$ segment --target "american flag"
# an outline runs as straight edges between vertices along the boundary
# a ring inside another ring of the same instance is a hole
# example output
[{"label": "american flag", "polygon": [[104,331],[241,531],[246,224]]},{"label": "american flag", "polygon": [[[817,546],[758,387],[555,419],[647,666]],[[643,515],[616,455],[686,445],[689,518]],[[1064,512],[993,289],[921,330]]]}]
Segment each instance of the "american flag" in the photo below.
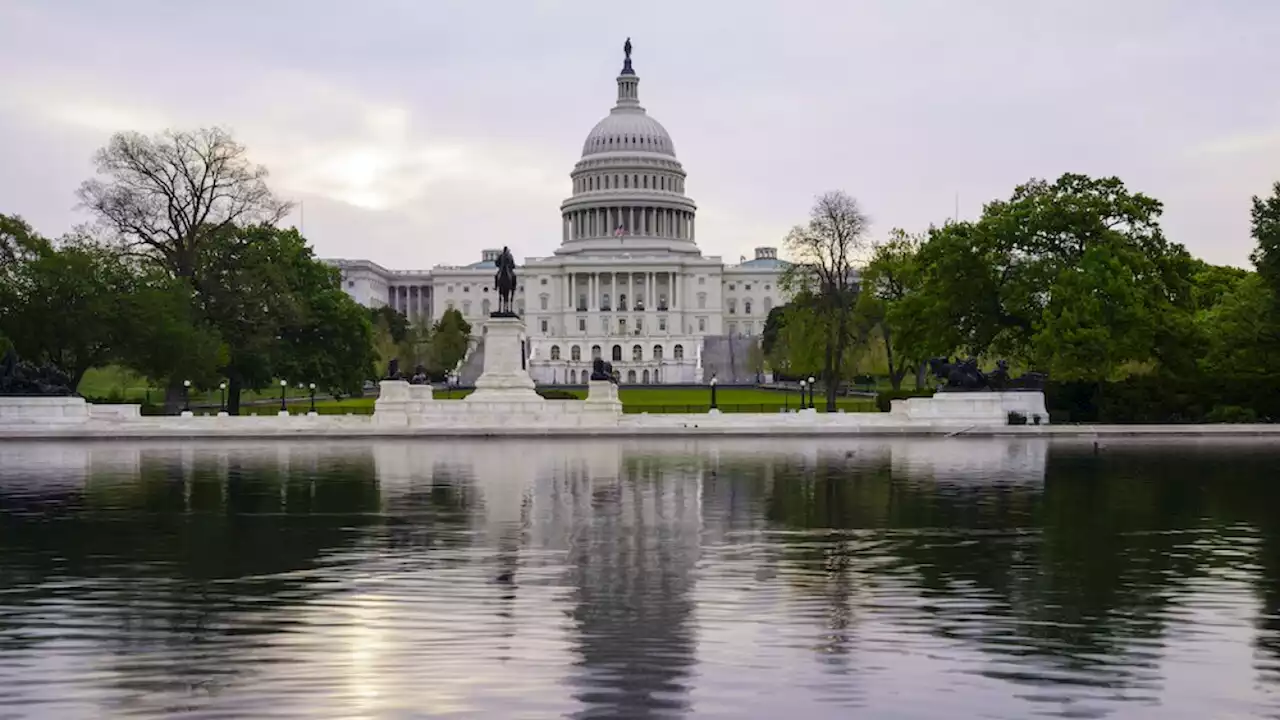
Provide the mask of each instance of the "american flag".
[{"label": "american flag", "polygon": [[621,224],[616,227],[615,232],[615,236],[620,237],[626,234],[625,226]]}]

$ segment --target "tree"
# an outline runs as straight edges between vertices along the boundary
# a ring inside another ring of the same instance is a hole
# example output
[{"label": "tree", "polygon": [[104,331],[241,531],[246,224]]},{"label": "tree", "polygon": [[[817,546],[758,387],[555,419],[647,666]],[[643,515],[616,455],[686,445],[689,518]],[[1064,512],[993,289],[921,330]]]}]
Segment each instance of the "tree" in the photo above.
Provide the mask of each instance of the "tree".
[{"label": "tree", "polygon": [[923,274],[921,299],[912,310],[930,318],[938,341],[976,355],[999,352],[1048,370],[1063,379],[1103,380],[1136,363],[1149,363],[1169,369],[1186,367],[1195,355],[1185,349],[1192,334],[1191,259],[1182,246],[1166,240],[1158,224],[1162,204],[1148,196],[1128,191],[1119,179],[1066,174],[1052,184],[1038,179],[1018,187],[1010,200],[989,203],[976,223],[955,223],[931,229],[919,255]]},{"label": "tree", "polygon": [[267,169],[249,162],[246,149],[221,128],[166,132],[149,138],[137,132],[119,132],[93,157],[98,173],[107,179],[89,179],[79,187],[78,198],[97,220],[100,227],[132,251],[155,261],[176,277],[192,277],[196,271],[199,254],[206,239],[234,227],[276,223],[289,213],[292,204],[277,199],[266,186]]},{"label": "tree", "polygon": [[[134,132],[118,133],[93,157],[99,177],[83,182],[77,193],[82,205],[94,216],[99,229],[109,238],[119,242],[125,251],[176,277],[190,280],[197,288],[201,252],[210,239],[222,236],[238,227],[279,222],[288,212],[292,204],[277,199],[266,185],[267,169],[249,162],[246,149],[221,128],[166,132],[150,137]],[[166,407],[176,409],[182,397],[181,379],[175,367],[165,374],[171,379],[166,389]]]},{"label": "tree", "polygon": [[453,371],[465,357],[469,344],[471,326],[466,321],[460,311],[454,308],[448,308],[431,330],[430,341],[430,362],[426,363],[430,375],[439,377]]},{"label": "tree", "polygon": [[912,307],[910,301],[919,291],[921,283],[918,255],[922,239],[895,228],[888,240],[875,246],[871,259],[863,273],[862,288],[856,307],[857,324],[866,332],[879,331],[884,345],[890,382],[894,390],[900,389],[903,378],[936,350],[931,344],[926,317]]},{"label": "tree", "polygon": [[822,333],[822,377],[825,383],[827,411],[835,411],[837,394],[853,332],[854,309],[858,288],[854,263],[867,246],[868,219],[854,199],[842,191],[833,191],[820,196],[811,210],[809,223],[791,229],[784,242],[794,261],[783,273],[781,283],[794,296],[808,295],[819,321],[811,330]]},{"label": "tree", "polygon": [[1273,374],[1280,371],[1280,360],[1274,351],[1273,329],[1280,322],[1273,297],[1262,276],[1257,273],[1248,273],[1241,281],[1207,312],[1203,322],[1208,341],[1203,366],[1207,371],[1234,375]]},{"label": "tree", "polygon": [[388,305],[384,305],[369,309],[369,320],[376,327],[385,327],[392,342],[397,343],[403,342],[408,334],[409,324],[405,315]]},{"label": "tree", "polygon": [[0,303],[0,326],[19,354],[37,362],[47,362],[63,370],[76,386],[89,369],[105,365],[112,361],[123,342],[128,295],[133,291],[133,273],[117,254],[82,238],[72,238],[55,248],[47,243],[38,243],[32,256],[14,266],[6,279],[6,290]]},{"label": "tree", "polygon": [[240,393],[246,389],[260,389],[280,378],[315,384],[324,391],[355,393],[372,374],[375,354],[368,312],[343,293],[339,272],[315,259],[305,240],[295,229],[284,230],[264,225],[243,228],[229,228],[205,238],[194,278],[196,286],[195,301],[201,316],[216,329],[228,349],[220,371],[228,380],[228,412],[238,414]]},{"label": "tree", "polygon": [[1254,196],[1252,200],[1251,225],[1251,234],[1258,244],[1251,258],[1264,285],[1269,289],[1276,301],[1280,303],[1280,181],[1273,185],[1271,196],[1264,198]]}]

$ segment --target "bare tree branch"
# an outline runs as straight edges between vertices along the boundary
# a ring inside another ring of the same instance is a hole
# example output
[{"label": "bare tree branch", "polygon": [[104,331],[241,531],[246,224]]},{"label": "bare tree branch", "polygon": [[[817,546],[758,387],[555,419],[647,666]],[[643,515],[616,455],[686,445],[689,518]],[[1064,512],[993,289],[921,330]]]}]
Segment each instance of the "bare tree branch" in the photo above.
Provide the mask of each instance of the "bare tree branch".
[{"label": "bare tree branch", "polygon": [[275,197],[266,184],[267,169],[249,162],[246,149],[221,128],[166,132],[150,137],[134,132],[117,133],[93,158],[100,177],[83,182],[77,193],[82,206],[93,214],[99,227],[131,252],[152,256],[175,276],[190,277],[195,269],[195,260],[204,238],[232,225],[275,224],[286,216],[293,205]]}]

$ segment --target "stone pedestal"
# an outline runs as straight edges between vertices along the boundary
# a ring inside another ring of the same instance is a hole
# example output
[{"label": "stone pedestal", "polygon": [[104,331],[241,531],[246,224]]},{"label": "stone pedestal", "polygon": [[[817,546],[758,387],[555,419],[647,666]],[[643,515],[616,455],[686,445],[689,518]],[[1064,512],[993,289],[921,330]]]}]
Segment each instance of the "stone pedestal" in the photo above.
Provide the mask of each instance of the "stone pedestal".
[{"label": "stone pedestal", "polygon": [[411,400],[410,391],[411,386],[407,381],[399,380],[382,380],[379,384],[379,397],[375,400],[373,420],[376,425],[408,425],[408,411]]},{"label": "stone pedestal", "polygon": [[471,403],[512,403],[542,404],[546,401],[534,391],[535,384],[522,361],[522,341],[526,330],[523,321],[517,317],[492,317],[485,321],[485,350],[483,371],[476,383],[476,390],[464,400]]},{"label": "stone pedestal", "polygon": [[617,385],[610,381],[590,380],[588,384],[588,396],[585,401],[585,411],[594,414],[603,414],[622,415],[622,404],[619,398]]},{"label": "stone pedestal", "polygon": [[1006,425],[1010,412],[1018,412],[1025,416],[1028,424],[1048,424],[1048,415],[1045,405],[1043,391],[997,391],[981,390],[977,391],[940,392],[929,398],[913,398],[891,401],[891,414],[903,420],[966,424],[993,425]]}]

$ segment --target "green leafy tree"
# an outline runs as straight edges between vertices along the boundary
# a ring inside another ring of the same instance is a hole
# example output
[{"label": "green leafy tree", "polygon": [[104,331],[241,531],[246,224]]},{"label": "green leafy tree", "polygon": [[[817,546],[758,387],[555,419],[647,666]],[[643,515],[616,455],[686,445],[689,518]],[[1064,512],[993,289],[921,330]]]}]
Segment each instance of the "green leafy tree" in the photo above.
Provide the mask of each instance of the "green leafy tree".
[{"label": "green leafy tree", "polygon": [[[795,261],[784,270],[780,283],[795,297],[805,297],[813,310],[807,329],[821,339],[821,377],[824,381],[827,410],[834,411],[840,382],[846,374],[847,358],[855,336],[854,311],[857,294],[857,275],[854,264],[867,246],[868,219],[855,200],[844,192],[836,191],[819,196],[813,207],[807,224],[794,227],[783,242]],[[799,340],[789,329],[788,338]]]},{"label": "green leafy tree", "polygon": [[369,309],[369,319],[375,328],[384,327],[393,343],[401,343],[407,338],[410,325],[404,314],[387,305],[383,305],[378,307]]},{"label": "green leafy tree", "polygon": [[1162,204],[1148,196],[1128,191],[1119,179],[1066,174],[1053,183],[1035,180],[1018,187],[1010,200],[989,203],[977,223],[954,223],[931,230],[919,254],[923,274],[921,296],[913,310],[933,319],[933,333],[939,344],[963,349],[975,355],[997,352],[1051,371],[1059,378],[1103,380],[1136,363],[1150,363],[1170,370],[1194,365],[1195,351],[1186,349],[1194,336],[1192,319],[1191,258],[1181,246],[1166,240],[1158,224]]},{"label": "green leafy tree", "polygon": [[[77,195],[104,235],[120,244],[124,251],[175,277],[189,279],[196,290],[203,285],[198,275],[205,244],[239,227],[279,222],[292,206],[276,198],[266,185],[267,169],[249,162],[246,149],[221,128],[186,131],[168,131],[151,137],[135,132],[116,133],[94,157],[98,177],[83,182]],[[171,410],[178,406],[182,393],[182,373],[177,367],[167,372],[166,404]]]},{"label": "green leafy tree", "polygon": [[1255,196],[1252,200],[1251,224],[1252,235],[1258,244],[1251,257],[1264,285],[1269,289],[1275,299],[1280,303],[1280,182],[1273,184],[1272,195],[1264,198]]},{"label": "green leafy tree", "polygon": [[1238,375],[1269,374],[1280,372],[1280,361],[1274,351],[1272,330],[1280,320],[1272,294],[1261,274],[1249,273],[1215,305],[1208,311],[1203,322],[1209,340],[1203,366],[1210,372]]},{"label": "green leafy tree", "polygon": [[934,342],[928,317],[910,302],[919,294],[922,278],[918,257],[922,239],[895,228],[888,240],[875,246],[871,258],[862,275],[862,288],[856,307],[856,322],[864,336],[874,332],[880,335],[883,344],[890,383],[895,390],[900,389],[903,378],[938,349]]},{"label": "green leafy tree", "polygon": [[431,331],[429,363],[425,363],[430,374],[434,377],[442,376],[452,371],[465,357],[470,342],[471,326],[466,321],[460,311],[454,308],[449,308],[444,312]]}]

